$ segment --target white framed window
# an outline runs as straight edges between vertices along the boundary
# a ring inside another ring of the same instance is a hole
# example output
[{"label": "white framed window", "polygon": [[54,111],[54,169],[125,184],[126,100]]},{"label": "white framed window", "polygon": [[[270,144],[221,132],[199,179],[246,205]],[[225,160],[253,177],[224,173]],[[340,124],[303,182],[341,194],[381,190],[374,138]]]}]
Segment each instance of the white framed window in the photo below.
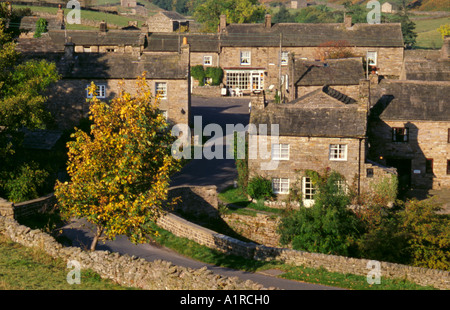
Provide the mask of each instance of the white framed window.
[{"label": "white framed window", "polygon": [[242,90],[252,90],[250,91],[258,90],[262,90],[264,87],[264,70],[226,70],[226,84],[229,89],[234,89],[238,88]]},{"label": "white framed window", "polygon": [[272,144],[271,155],[272,160],[289,160],[289,156],[290,146],[289,144]]},{"label": "white framed window", "polygon": [[250,65],[251,63],[251,52],[249,51],[241,51],[240,54],[240,64],[243,65]]},{"label": "white framed window", "polygon": [[167,99],[167,83],[165,82],[156,82],[155,85],[155,92],[156,96],[157,96],[161,99]]},{"label": "white framed window", "polygon": [[208,56],[210,55],[206,56],[203,56],[203,65],[207,66],[211,66],[212,64],[212,56]]},{"label": "white framed window", "polygon": [[376,66],[377,64],[377,52],[373,51],[368,51],[367,54],[367,59],[368,65],[372,66]]},{"label": "white framed window", "polygon": [[274,194],[288,194],[289,192],[289,179],[287,178],[273,178],[272,181],[272,190]]},{"label": "white framed window", "polygon": [[[100,99],[105,98],[106,98],[106,85],[104,84],[98,84],[100,85],[96,85],[96,97]],[[93,94],[89,94],[89,90],[87,89],[91,86],[90,85],[89,83],[87,86],[86,84],[86,98],[90,99],[93,98]]]},{"label": "white framed window", "polygon": [[341,180],[337,180],[336,184],[338,188],[342,193],[347,194],[348,192],[348,187],[347,182],[343,179],[339,179]]},{"label": "white framed window", "polygon": [[288,65],[289,52],[287,51],[282,51],[281,54],[281,65],[284,66]]},{"label": "white framed window", "polygon": [[305,207],[309,207],[313,205],[314,203],[314,196],[316,193],[316,189],[310,177],[303,177],[302,182],[302,190],[303,200],[303,204]]},{"label": "white framed window", "polygon": [[329,160],[336,161],[346,161],[347,159],[347,145],[343,144],[330,144],[329,149]]},{"label": "white framed window", "polygon": [[83,46],[83,52],[86,53],[90,53],[91,51],[91,47],[89,46]]}]

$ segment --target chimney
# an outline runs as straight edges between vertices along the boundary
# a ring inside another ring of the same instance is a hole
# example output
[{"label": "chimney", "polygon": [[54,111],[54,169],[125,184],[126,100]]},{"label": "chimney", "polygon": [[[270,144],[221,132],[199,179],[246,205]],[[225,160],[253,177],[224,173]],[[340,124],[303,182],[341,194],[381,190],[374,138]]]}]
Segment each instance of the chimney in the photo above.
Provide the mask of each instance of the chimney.
[{"label": "chimney", "polygon": [[344,14],[344,26],[347,28],[351,28],[352,26],[352,17],[350,15]]},{"label": "chimney", "polygon": [[104,21],[103,20],[100,24],[100,32],[107,32],[107,23]]},{"label": "chimney", "polygon": [[441,49],[441,59],[442,59],[446,60],[450,58],[450,36],[446,35],[444,38],[443,45]]},{"label": "chimney", "polygon": [[266,14],[265,17],[265,28],[270,28],[272,27],[271,16],[270,14]]},{"label": "chimney", "polygon": [[58,10],[56,15],[57,21],[60,27],[62,27],[59,29],[65,29],[64,11],[62,8],[61,4],[58,5]]},{"label": "chimney", "polygon": [[226,15],[220,15],[219,28],[219,33],[227,32],[226,31],[227,24],[226,19]]},{"label": "chimney", "polygon": [[359,105],[358,110],[362,110],[367,112],[369,111],[370,101],[370,80],[366,79],[360,79],[359,84]]},{"label": "chimney", "polygon": [[71,61],[73,60],[74,54],[74,49],[75,45],[72,41],[72,38],[70,37],[68,37],[67,41],[64,46],[64,56],[66,60]]}]

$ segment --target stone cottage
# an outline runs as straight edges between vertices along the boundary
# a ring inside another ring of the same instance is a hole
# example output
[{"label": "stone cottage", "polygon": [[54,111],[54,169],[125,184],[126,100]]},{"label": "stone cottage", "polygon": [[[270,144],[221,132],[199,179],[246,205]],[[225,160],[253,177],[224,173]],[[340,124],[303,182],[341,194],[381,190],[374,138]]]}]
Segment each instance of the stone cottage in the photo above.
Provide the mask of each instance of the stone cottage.
[{"label": "stone cottage", "polygon": [[[223,84],[229,89],[239,89],[245,94],[249,94],[254,91],[265,91],[267,96],[273,98],[277,90],[287,89],[292,77],[289,76],[289,57],[293,55],[309,61],[322,60],[319,55],[322,50],[331,48],[334,44],[347,48],[354,56],[368,60],[368,65],[380,75],[386,78],[398,78],[401,72],[404,46],[400,24],[352,24],[351,17],[347,16],[344,23],[316,24],[290,23],[271,23],[271,15],[266,15],[264,23],[254,24],[227,24],[226,15],[221,15],[217,34],[205,34],[185,33],[193,52],[191,64],[216,65],[224,70]],[[146,52],[153,53],[170,52],[177,49],[177,45],[180,40],[177,32],[150,33]]]},{"label": "stone cottage", "polygon": [[187,32],[189,29],[189,19],[178,13],[174,11],[162,11],[148,18],[148,22],[147,23],[149,28],[149,32],[164,32],[162,33],[171,32],[177,32],[175,31]]},{"label": "stone cottage", "polygon": [[450,81],[423,81],[413,80],[405,81],[381,80],[380,84],[371,90],[372,104],[369,120],[369,132],[368,132],[370,147],[368,155],[370,159],[384,165],[391,166],[397,169],[401,188],[405,190],[409,188],[416,189],[433,189],[450,188],[450,102],[448,96],[450,92]]},{"label": "stone cottage", "polygon": [[[360,83],[360,95],[355,99],[344,94],[330,86],[324,86],[285,104],[266,103],[263,92],[252,102],[252,109],[249,123],[257,127],[256,137],[268,141],[269,158],[264,159],[257,148],[249,148],[249,169],[250,177],[258,175],[271,179],[273,190],[280,200],[285,199],[293,188],[302,192],[304,206],[313,204],[315,189],[309,177],[305,174],[305,170],[313,170],[322,173],[326,168],[339,172],[344,178],[342,185],[347,188],[351,186],[359,193],[367,191],[373,181],[394,173],[396,171],[368,161],[366,156],[367,150],[367,116],[369,105],[369,81],[364,79]],[[272,125],[278,125],[278,141],[272,139]],[[267,126],[267,131],[262,130],[260,125]],[[248,139],[253,139],[252,134]]]},{"label": "stone cottage", "polygon": [[139,31],[118,31],[97,32],[67,31],[67,37],[62,32],[50,31],[39,38],[21,38],[18,42],[18,48],[25,58],[44,59],[55,63],[62,78],[48,90],[48,107],[53,114],[60,129],[70,128],[77,124],[82,118],[87,116],[88,108],[87,101],[90,97],[86,89],[92,81],[98,86],[98,98],[107,101],[113,98],[119,91],[119,84],[124,83],[125,91],[134,92],[136,78],[146,71],[146,79],[154,96],[159,95],[161,111],[171,123],[189,124],[190,118],[190,67],[189,46],[186,42],[182,42],[178,53],[156,55],[150,55],[139,53],[143,48],[145,39]]}]

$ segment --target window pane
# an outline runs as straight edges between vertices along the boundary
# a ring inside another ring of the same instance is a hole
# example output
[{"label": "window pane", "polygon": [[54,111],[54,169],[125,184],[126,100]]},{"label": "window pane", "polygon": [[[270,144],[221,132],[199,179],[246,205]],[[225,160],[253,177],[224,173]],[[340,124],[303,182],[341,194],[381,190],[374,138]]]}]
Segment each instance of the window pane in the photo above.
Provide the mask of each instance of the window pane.
[{"label": "window pane", "polygon": [[162,99],[166,99],[167,97],[167,83],[163,82],[156,82],[155,85],[155,92],[157,96]]}]

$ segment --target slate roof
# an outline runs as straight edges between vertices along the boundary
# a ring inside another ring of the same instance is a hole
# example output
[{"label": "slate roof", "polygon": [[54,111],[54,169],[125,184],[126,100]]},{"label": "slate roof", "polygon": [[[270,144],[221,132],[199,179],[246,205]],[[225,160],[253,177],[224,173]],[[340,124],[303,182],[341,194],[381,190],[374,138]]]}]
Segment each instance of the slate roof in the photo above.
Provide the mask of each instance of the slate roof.
[{"label": "slate roof", "polygon": [[163,51],[168,52],[178,52],[179,48],[184,37],[186,37],[189,45],[190,45],[190,52],[210,52],[219,53],[219,42],[217,34],[209,34],[187,33],[151,33],[148,37],[148,45],[144,51],[153,52]]},{"label": "slate roof", "polygon": [[222,46],[279,46],[281,41],[282,46],[287,47],[313,47],[331,41],[347,41],[349,46],[382,47],[403,47],[403,38],[400,23],[370,24],[354,24],[351,28],[347,28],[341,23],[278,23],[267,29],[263,24],[231,24],[226,27],[226,34],[222,36],[221,43]]},{"label": "slate roof", "polygon": [[143,55],[139,58],[126,54],[102,53],[103,54],[84,53],[76,54],[74,65],[70,70],[61,72],[65,78],[86,78],[109,79],[135,79],[145,71],[147,72],[146,78],[151,79],[183,79],[187,78],[187,66],[184,67],[180,59],[181,55],[177,54],[165,55]]},{"label": "slate roof", "polygon": [[85,45],[89,46],[94,45],[102,46],[102,45],[135,46],[143,46],[145,42],[145,35],[139,31],[132,31],[110,30],[106,32],[101,32],[98,30],[62,30],[56,31],[48,31],[50,37],[55,44],[64,46],[67,37],[71,37],[74,44],[79,45]]},{"label": "slate roof", "polygon": [[405,50],[405,57],[402,78],[406,80],[440,81],[450,81],[450,60],[446,59],[441,59],[440,50]]},{"label": "slate roof", "polygon": [[377,118],[378,117],[383,120],[399,120],[412,121],[416,120],[431,121],[450,121],[450,102],[449,98],[450,90],[450,82],[405,81],[382,80],[375,91],[371,94],[372,100],[371,117]]},{"label": "slate roof", "polygon": [[268,132],[270,131],[271,124],[279,124],[279,134],[283,136],[324,137],[336,137],[359,138],[365,137],[367,124],[366,113],[362,110],[358,111],[358,103],[353,99],[345,95],[346,99],[330,96],[329,93],[335,91],[328,88],[324,87],[286,104],[269,104],[264,110],[253,109],[250,118],[250,123],[257,125],[258,128],[260,124],[267,124]]},{"label": "slate roof", "polygon": [[301,60],[299,59],[294,59],[294,82],[296,86],[302,86],[345,85],[359,85],[359,80],[364,78],[364,71],[361,58],[349,58],[347,59],[330,59],[325,62]]}]

